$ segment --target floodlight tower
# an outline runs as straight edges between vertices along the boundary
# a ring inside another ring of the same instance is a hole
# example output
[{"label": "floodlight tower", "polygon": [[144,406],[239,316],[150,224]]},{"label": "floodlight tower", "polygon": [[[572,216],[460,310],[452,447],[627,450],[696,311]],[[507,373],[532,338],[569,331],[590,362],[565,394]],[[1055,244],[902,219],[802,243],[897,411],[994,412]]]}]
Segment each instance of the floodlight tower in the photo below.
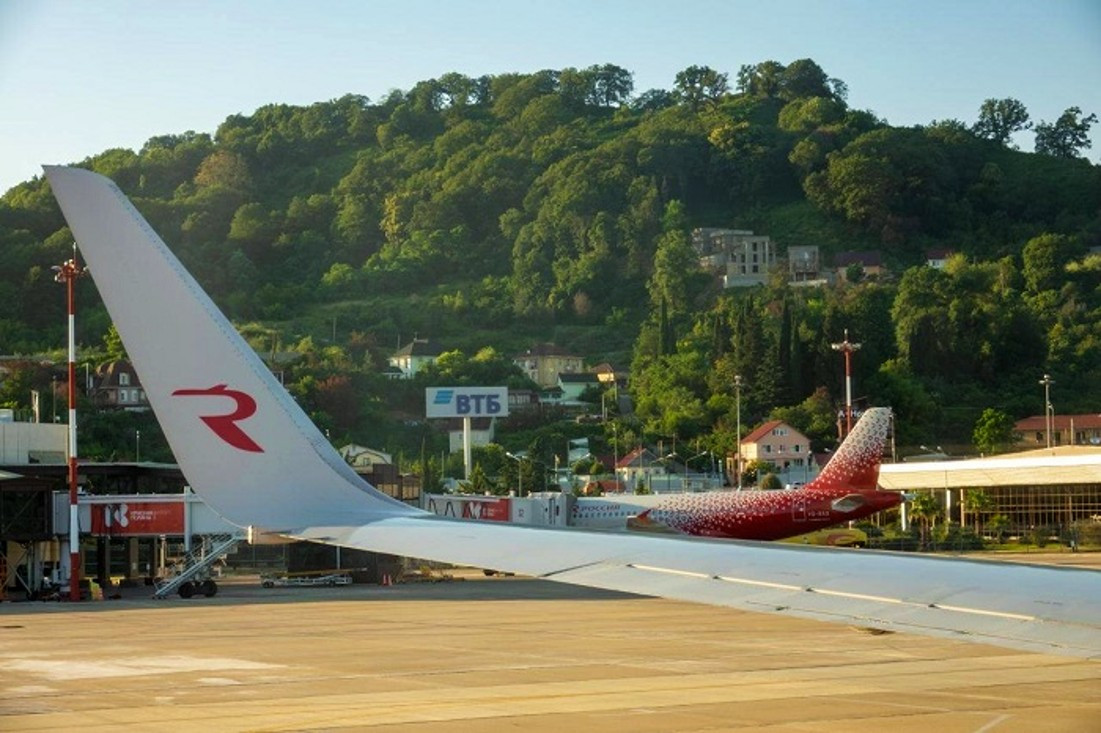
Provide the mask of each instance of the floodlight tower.
[{"label": "floodlight tower", "polygon": [[845,434],[848,435],[852,429],[852,414],[851,367],[851,357],[852,353],[861,347],[861,343],[853,343],[849,341],[848,329],[844,329],[844,341],[831,344],[831,349],[844,352],[845,362],[846,422],[846,429]]},{"label": "floodlight tower", "polygon": [[1045,421],[1046,445],[1049,450],[1052,446],[1052,435],[1054,427],[1054,409],[1050,399],[1050,386],[1056,382],[1048,374],[1044,374],[1043,379],[1038,382],[1044,386],[1045,398]]},{"label": "floodlight tower", "polygon": [[70,556],[70,601],[80,601],[80,561],[78,499],[76,398],[75,363],[76,356],[75,343],[75,308],[74,287],[76,279],[85,274],[86,270],[77,263],[76,244],[73,243],[73,257],[59,266],[53,266],[56,282],[65,283],[67,292],[68,332],[68,472],[70,513],[69,532]]}]

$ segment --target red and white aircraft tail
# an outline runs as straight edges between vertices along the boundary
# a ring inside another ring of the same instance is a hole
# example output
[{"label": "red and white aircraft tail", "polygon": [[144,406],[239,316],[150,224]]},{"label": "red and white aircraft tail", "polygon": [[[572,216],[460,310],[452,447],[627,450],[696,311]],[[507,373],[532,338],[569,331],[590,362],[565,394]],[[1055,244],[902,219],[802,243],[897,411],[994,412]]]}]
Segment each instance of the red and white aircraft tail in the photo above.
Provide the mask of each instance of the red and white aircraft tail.
[{"label": "red and white aircraft tail", "polygon": [[840,488],[857,491],[864,490],[876,490],[878,483],[879,467],[881,462],[891,418],[890,410],[885,408],[872,408],[864,411],[857,423],[843,441],[820,474],[802,489],[829,490]]},{"label": "red and white aircraft tail", "polygon": [[[119,189],[103,176],[75,168],[48,167],[45,172],[185,476],[206,502],[235,524],[261,527],[292,538],[527,574],[562,582],[887,629],[907,631],[1086,657],[1101,657],[1101,572],[771,544],[548,529],[442,519],[392,500],[361,481],[336,453]],[[874,487],[874,475],[859,461],[843,470]]]}]

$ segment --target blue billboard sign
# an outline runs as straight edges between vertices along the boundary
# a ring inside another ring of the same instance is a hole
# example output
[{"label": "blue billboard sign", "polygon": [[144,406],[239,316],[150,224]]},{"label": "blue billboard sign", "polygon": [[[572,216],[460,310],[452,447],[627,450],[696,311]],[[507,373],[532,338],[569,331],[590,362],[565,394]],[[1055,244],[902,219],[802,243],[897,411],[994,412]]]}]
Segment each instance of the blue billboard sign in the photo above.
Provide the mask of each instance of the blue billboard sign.
[{"label": "blue billboard sign", "polygon": [[426,417],[431,418],[474,417],[503,417],[508,415],[508,387],[426,387]]}]

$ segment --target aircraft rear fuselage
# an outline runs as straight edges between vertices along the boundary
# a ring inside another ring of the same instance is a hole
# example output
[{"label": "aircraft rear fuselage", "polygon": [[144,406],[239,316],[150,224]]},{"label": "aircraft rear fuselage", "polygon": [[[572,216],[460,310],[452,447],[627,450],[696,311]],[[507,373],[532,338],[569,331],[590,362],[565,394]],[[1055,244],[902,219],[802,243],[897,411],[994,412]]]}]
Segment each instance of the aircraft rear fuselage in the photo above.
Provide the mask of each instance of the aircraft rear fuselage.
[{"label": "aircraft rear fuselage", "polygon": [[865,518],[877,512],[897,506],[901,503],[901,494],[877,490],[825,491],[806,488],[797,490],[724,492],[672,496],[660,505],[647,510],[627,522],[630,529],[645,531],[669,531],[698,536],[758,540],[776,540],[800,534],[816,529]]}]

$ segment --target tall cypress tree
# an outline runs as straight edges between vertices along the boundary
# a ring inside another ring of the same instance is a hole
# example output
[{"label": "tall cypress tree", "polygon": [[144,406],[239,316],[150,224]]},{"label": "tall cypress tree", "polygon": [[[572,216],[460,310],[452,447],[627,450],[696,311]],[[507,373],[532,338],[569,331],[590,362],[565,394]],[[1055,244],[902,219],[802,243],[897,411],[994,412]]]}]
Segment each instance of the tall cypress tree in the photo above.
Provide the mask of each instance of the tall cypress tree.
[{"label": "tall cypress tree", "polygon": [[791,404],[795,395],[792,383],[792,317],[789,299],[785,298],[782,307],[778,345],[777,361],[779,369],[779,393],[781,402],[785,404]]}]

